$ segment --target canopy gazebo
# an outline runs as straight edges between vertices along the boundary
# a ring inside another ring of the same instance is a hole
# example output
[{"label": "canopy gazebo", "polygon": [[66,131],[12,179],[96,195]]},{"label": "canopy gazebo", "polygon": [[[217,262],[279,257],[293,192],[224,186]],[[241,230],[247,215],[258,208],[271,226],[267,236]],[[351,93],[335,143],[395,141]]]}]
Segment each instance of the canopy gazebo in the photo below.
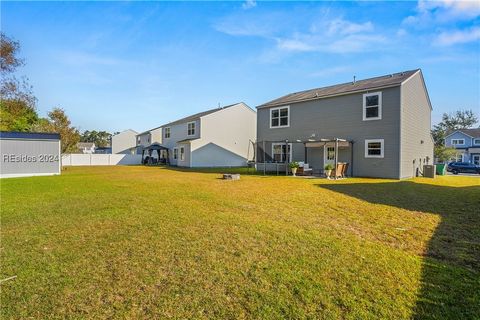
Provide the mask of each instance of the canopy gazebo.
[{"label": "canopy gazebo", "polygon": [[[142,149],[142,164],[148,165],[163,164],[169,164],[169,156],[168,152],[169,150],[168,148],[163,146],[158,143],[154,143],[148,146],[147,146]],[[154,151],[156,151],[158,155],[158,160],[157,160],[153,157]],[[144,157],[147,152],[147,158]]]}]

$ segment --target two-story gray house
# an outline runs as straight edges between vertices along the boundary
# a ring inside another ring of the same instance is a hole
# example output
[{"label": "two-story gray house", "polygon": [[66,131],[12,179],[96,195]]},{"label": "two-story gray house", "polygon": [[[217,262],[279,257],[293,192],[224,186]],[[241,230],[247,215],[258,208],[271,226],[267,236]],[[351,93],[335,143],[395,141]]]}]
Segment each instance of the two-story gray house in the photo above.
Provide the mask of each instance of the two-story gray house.
[{"label": "two-story gray house", "polygon": [[249,107],[243,102],[209,110],[192,115],[160,126],[137,135],[137,144],[139,148],[147,149],[153,145],[158,146],[161,156],[168,158],[168,164],[183,167],[239,167],[247,165],[247,161],[253,159],[254,153],[253,145],[256,135],[256,112]]},{"label": "two-story gray house", "polygon": [[450,160],[461,162],[470,162],[480,166],[480,128],[476,129],[460,129],[452,132],[446,136],[445,141],[445,145],[448,147],[454,147],[458,151],[455,159]]},{"label": "two-story gray house", "polygon": [[417,69],[378,77],[288,94],[257,107],[257,169],[270,163],[296,161],[308,163],[313,170],[321,172],[327,163],[333,164],[337,154],[337,161],[349,163],[347,175],[401,179],[416,176],[423,170],[423,164],[433,164],[433,141],[430,133],[432,108],[421,70]]}]

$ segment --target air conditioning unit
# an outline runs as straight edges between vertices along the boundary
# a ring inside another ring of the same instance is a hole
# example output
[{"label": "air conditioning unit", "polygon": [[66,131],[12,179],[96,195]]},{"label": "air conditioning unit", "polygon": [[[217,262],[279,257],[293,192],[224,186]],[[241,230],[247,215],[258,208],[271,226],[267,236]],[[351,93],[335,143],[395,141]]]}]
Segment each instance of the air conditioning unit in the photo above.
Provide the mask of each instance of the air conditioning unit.
[{"label": "air conditioning unit", "polygon": [[429,178],[435,178],[436,173],[435,170],[435,166],[433,165],[424,165],[423,168],[423,176]]}]

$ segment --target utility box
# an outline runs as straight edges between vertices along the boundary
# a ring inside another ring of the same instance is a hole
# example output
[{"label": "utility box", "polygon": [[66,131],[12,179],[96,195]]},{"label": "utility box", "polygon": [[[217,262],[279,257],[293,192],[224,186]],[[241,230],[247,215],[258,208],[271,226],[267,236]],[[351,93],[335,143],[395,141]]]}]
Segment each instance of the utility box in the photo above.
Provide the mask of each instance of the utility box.
[{"label": "utility box", "polygon": [[424,177],[431,178],[435,178],[436,173],[435,166],[433,165],[424,165],[423,168],[423,173]]}]

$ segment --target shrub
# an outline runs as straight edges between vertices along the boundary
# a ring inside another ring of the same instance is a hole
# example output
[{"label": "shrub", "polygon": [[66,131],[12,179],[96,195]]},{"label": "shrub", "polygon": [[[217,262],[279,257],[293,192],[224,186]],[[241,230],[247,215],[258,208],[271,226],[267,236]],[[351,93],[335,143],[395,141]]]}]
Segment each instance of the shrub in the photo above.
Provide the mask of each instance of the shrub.
[{"label": "shrub", "polygon": [[333,170],[334,169],[333,165],[329,164],[325,165],[324,169],[327,170]]}]

